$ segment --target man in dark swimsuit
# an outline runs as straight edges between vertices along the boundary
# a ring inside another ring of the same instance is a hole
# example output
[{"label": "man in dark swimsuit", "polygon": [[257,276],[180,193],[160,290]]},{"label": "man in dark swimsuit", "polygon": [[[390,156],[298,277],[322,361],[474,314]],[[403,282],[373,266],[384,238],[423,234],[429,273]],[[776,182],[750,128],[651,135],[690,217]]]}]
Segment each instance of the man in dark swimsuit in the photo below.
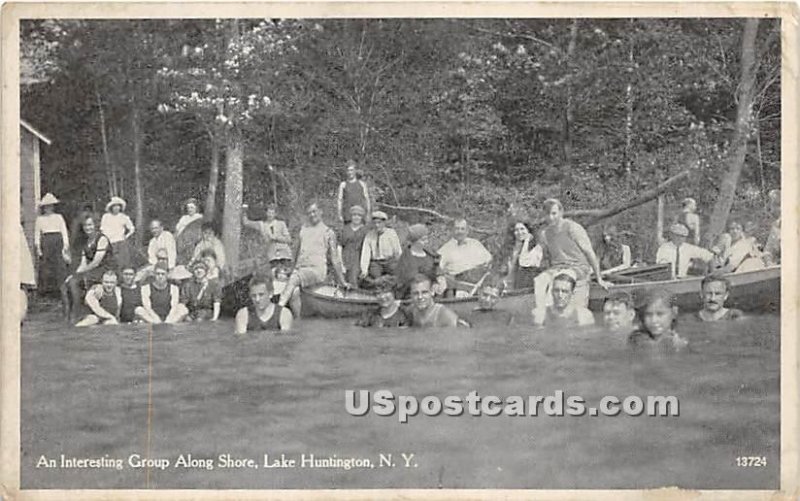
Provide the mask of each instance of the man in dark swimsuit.
[{"label": "man in dark swimsuit", "polygon": [[117,285],[117,274],[112,270],[107,270],[102,277],[102,283],[92,286],[86,294],[85,301],[91,312],[81,320],[75,324],[77,328],[99,324],[118,324],[122,300],[120,288]]},{"label": "man in dark swimsuit", "polygon": [[254,275],[249,284],[250,298],[253,306],[241,308],[237,313],[235,318],[236,334],[243,334],[248,331],[285,331],[291,329],[293,318],[291,311],[287,308],[272,302],[273,288],[271,278],[263,275]]},{"label": "man in dark swimsuit", "polygon": [[140,318],[143,311],[141,289],[134,281],[136,273],[132,266],[125,266],[122,270],[122,282],[120,286],[122,301],[119,318],[121,323],[131,323]]},{"label": "man in dark swimsuit", "polygon": [[141,292],[143,307],[145,312],[144,317],[147,322],[155,324],[162,323],[176,323],[178,314],[177,307],[179,303],[180,296],[179,287],[168,282],[168,268],[166,264],[162,263],[157,263],[154,268],[154,275],[151,283],[142,286]]},{"label": "man in dark swimsuit", "polygon": [[730,320],[740,320],[743,316],[743,311],[733,308],[726,308],[724,305],[729,295],[730,283],[726,277],[715,275],[710,275],[705,277],[701,283],[701,298],[703,303],[703,307],[697,314],[698,318],[704,322],[708,322]]}]

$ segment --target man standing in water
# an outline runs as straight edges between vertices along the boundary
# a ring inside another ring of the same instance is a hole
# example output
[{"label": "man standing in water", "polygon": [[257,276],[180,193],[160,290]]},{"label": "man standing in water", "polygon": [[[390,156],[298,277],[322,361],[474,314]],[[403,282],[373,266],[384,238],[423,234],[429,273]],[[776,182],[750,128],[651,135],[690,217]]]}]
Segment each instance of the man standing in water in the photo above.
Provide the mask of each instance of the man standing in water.
[{"label": "man standing in water", "polygon": [[729,296],[730,284],[727,278],[721,276],[709,275],[702,280],[701,285],[701,296],[703,307],[697,314],[698,318],[705,322],[710,322],[724,320],[740,320],[743,316],[743,311],[734,308],[728,309],[724,305]]},{"label": "man standing in water", "polygon": [[625,292],[616,292],[610,294],[605,298],[603,306],[603,322],[606,329],[611,332],[625,334],[625,341],[633,329],[633,322],[635,318],[635,307],[633,299],[631,295]]},{"label": "man standing in water", "polygon": [[337,203],[339,220],[345,224],[350,223],[350,208],[357,205],[365,209],[367,215],[371,214],[371,206],[368,188],[365,182],[359,179],[357,175],[357,163],[353,160],[348,160],[346,172],[347,179],[341,183],[338,190]]},{"label": "man standing in water", "polygon": [[478,300],[478,306],[469,313],[463,320],[471,327],[482,326],[482,325],[505,326],[511,325],[514,321],[514,317],[512,313],[506,310],[496,308],[497,304],[503,291],[503,282],[496,278],[492,278],[485,283],[481,288]]},{"label": "man standing in water", "polygon": [[599,261],[593,249],[591,241],[585,229],[579,224],[572,220],[563,217],[563,207],[560,201],[555,199],[549,199],[544,202],[544,209],[547,215],[548,223],[541,236],[541,244],[549,261],[549,268],[539,275],[535,280],[535,299],[537,307],[544,307],[547,301],[547,291],[556,276],[567,270],[571,271],[576,283],[572,294],[577,305],[587,307],[589,298],[589,277],[593,271],[599,286],[607,289],[610,284],[602,278]]},{"label": "man standing in water", "polygon": [[554,277],[552,284],[552,290],[553,304],[545,307],[536,307],[533,311],[534,324],[538,326],[553,326],[561,327],[594,325],[594,316],[586,307],[574,304],[572,300],[577,282],[574,273],[567,270]]},{"label": "man standing in water", "polygon": [[414,307],[412,315],[414,327],[456,327],[459,323],[459,319],[456,314],[441,303],[435,303],[433,299],[432,282],[427,276],[420,274],[415,277],[411,284],[411,297]]},{"label": "man standing in water", "polygon": [[338,251],[335,233],[322,220],[322,211],[316,203],[312,203],[307,209],[308,222],[299,232],[295,264],[294,268],[280,296],[278,304],[283,308],[291,301],[290,307],[295,316],[300,317],[301,305],[299,291],[299,287],[310,287],[326,281],[328,271],[327,260],[331,260],[337,280],[344,288],[348,289],[352,286],[345,279],[341,260]]}]

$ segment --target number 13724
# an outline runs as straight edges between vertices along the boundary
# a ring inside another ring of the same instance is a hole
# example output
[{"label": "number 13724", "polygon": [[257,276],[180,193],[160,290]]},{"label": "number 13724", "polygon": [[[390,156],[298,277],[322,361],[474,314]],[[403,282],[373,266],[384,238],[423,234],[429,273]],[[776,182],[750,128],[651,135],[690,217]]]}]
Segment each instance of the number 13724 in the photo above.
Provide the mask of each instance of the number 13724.
[{"label": "number 13724", "polygon": [[735,464],[739,467],[767,467],[767,461],[766,457],[760,456],[739,456],[735,458]]}]

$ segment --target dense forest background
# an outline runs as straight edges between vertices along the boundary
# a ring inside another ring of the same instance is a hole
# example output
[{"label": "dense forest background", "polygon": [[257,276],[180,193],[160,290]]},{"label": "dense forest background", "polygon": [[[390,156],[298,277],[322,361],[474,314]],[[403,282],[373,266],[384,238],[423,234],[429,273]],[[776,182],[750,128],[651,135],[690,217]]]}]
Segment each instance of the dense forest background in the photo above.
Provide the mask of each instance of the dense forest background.
[{"label": "dense forest background", "polygon": [[[388,205],[427,208],[447,216],[466,215],[480,236],[497,249],[505,237],[510,214],[535,216],[542,199],[559,196],[568,209],[604,208],[625,202],[685,169],[692,173],[665,196],[668,209],[685,196],[696,198],[710,234],[720,231],[730,213],[758,222],[766,214],[767,192],[780,184],[780,20],[765,19],[459,19],[229,20],[26,20],[21,27],[21,115],[54,140],[42,151],[43,191],[52,191],[64,201],[62,212],[70,214],[86,201],[101,209],[112,193],[125,197],[139,228],[154,216],[173,226],[186,196],[204,200],[207,215],[220,225],[227,246],[239,241],[238,207],[277,201],[281,215],[297,228],[303,208],[311,199],[323,201],[333,222],[335,193],[349,158],[357,160],[377,199]],[[617,217],[634,248],[634,258],[653,259],[656,204],[652,201]],[[426,219],[424,212],[404,211],[403,219]]]}]

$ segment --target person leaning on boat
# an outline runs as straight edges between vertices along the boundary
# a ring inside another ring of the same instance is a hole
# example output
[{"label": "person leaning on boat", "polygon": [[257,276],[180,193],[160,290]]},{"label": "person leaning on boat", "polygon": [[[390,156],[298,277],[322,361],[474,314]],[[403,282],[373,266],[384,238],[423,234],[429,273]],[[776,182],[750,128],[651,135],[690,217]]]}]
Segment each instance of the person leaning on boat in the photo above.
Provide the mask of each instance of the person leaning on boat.
[{"label": "person leaning on boat", "polygon": [[656,264],[670,263],[673,278],[682,278],[691,275],[704,275],[708,265],[715,255],[711,251],[686,242],[690,231],[681,223],[676,223],[670,226],[670,239],[659,247],[656,254]]},{"label": "person leaning on boat", "polygon": [[419,274],[411,281],[411,297],[413,305],[412,311],[412,325],[415,327],[455,327],[459,325],[459,319],[456,313],[451,310],[443,304],[434,302],[432,287],[432,281],[425,275]]},{"label": "person leaning on boat", "polygon": [[585,229],[578,223],[570,219],[563,217],[563,207],[560,201],[556,199],[547,199],[543,205],[549,223],[541,234],[540,242],[545,252],[545,257],[550,266],[535,279],[535,305],[544,306],[549,301],[548,292],[555,276],[569,269],[575,277],[576,284],[573,296],[573,300],[576,304],[584,307],[588,306],[589,296],[589,277],[593,271],[597,282],[600,286],[607,289],[610,284],[603,279],[598,259],[593,249],[591,241]]},{"label": "person leaning on boat", "polygon": [[418,274],[422,274],[428,277],[432,282],[432,289],[435,295],[442,295],[448,285],[439,265],[439,256],[428,249],[429,239],[429,231],[426,225],[420,224],[413,224],[408,229],[407,245],[402,253],[395,269],[398,297],[403,298],[409,297],[411,283]]},{"label": "person leaning on boat", "polygon": [[441,270],[450,281],[478,282],[487,271],[492,261],[492,255],[479,240],[469,237],[469,229],[467,221],[463,218],[454,220],[452,232],[453,237],[439,248],[438,253],[441,258],[440,265]]},{"label": "person leaning on boat", "polygon": [[373,229],[368,231],[364,239],[361,255],[360,268],[360,278],[369,285],[373,285],[376,280],[385,275],[393,275],[396,264],[402,253],[400,240],[395,230],[387,227],[388,215],[382,211],[373,211],[372,216]]},{"label": "person leaning on boat", "polygon": [[513,226],[514,246],[508,264],[508,274],[505,281],[513,289],[521,289],[533,287],[535,277],[542,271],[543,257],[543,249],[536,241],[527,222],[523,221],[516,221]]},{"label": "person leaning on boat", "polygon": [[336,278],[340,285],[347,289],[351,288],[351,284],[346,281],[339,253],[335,233],[322,220],[322,211],[316,203],[312,203],[307,209],[308,222],[301,228],[298,236],[295,265],[277,304],[284,308],[291,301],[290,307],[296,316],[300,316],[301,307],[299,287],[307,288],[324,282],[327,278],[328,271],[327,260],[331,260]]},{"label": "person leaning on boat", "polygon": [[241,308],[235,315],[235,329],[237,334],[243,334],[249,331],[285,331],[291,329],[293,318],[290,310],[272,302],[273,289],[271,277],[256,273],[249,281],[249,294],[252,306]]}]

